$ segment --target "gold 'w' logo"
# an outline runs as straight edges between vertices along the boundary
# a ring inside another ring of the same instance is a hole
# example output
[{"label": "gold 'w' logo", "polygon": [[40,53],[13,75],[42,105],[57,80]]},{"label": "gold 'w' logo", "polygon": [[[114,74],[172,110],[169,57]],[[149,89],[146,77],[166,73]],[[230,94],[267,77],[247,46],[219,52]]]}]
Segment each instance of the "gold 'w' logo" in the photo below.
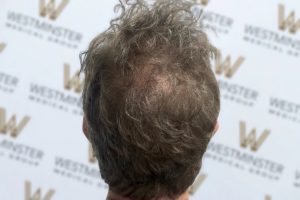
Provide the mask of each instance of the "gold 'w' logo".
[{"label": "gold 'w' logo", "polygon": [[245,58],[241,56],[232,64],[231,61],[231,56],[228,56],[224,59],[226,60],[222,60],[220,51],[217,55],[216,57],[215,72],[220,75],[224,73],[227,78],[231,78],[242,64],[244,62]]},{"label": "gold 'w' logo", "polygon": [[244,148],[245,148],[250,145],[251,150],[253,151],[257,151],[264,142],[269,135],[270,134],[270,130],[264,130],[263,132],[257,140],[256,137],[256,130],[254,127],[248,135],[246,135],[246,124],[244,121],[240,121],[240,146]]},{"label": "gold 'w' logo", "polygon": [[68,90],[72,90],[70,89],[74,88],[75,92],[80,93],[82,91],[83,87],[83,80],[80,79],[80,71],[77,71],[71,78],[70,71],[70,65],[65,63],[64,66],[64,88]]},{"label": "gold 'w' logo", "polygon": [[0,53],[5,49],[6,45],[5,43],[0,43]]},{"label": "gold 'w' logo", "polygon": [[205,174],[199,174],[196,178],[192,186],[190,186],[189,190],[188,190],[191,195],[195,194],[195,193],[202,184],[207,177],[207,175]]},{"label": "gold 'w' logo", "polygon": [[94,154],[94,152],[91,144],[89,144],[89,152],[88,156],[90,164],[91,163],[95,163],[97,160]]},{"label": "gold 'w' logo", "polygon": [[46,0],[40,0],[39,3],[39,12],[40,16],[44,17],[48,15],[51,20],[55,20],[62,12],[66,6],[68,4],[69,0],[61,0],[61,2],[56,8],[55,1],[56,0],[49,0],[48,4],[47,5]]},{"label": "gold 'w' logo", "polygon": [[42,199],[42,194],[40,193],[42,193],[40,188],[38,188],[34,194],[31,194],[31,183],[27,181],[25,181],[25,200],[50,200],[54,194],[56,192],[53,190],[52,189],[47,192],[46,194]]},{"label": "gold 'w' logo", "polygon": [[296,22],[295,11],[290,12],[287,17],[286,19],[285,16],[285,9],[284,5],[280,4],[279,3],[278,10],[278,19],[279,29],[282,30],[286,30],[288,27],[289,32],[295,34],[300,28],[300,20],[299,18]]},{"label": "gold 'w' logo", "polygon": [[5,109],[1,108],[0,109],[0,133],[2,133],[7,134],[5,133],[10,132],[12,137],[17,137],[29,121],[30,119],[31,118],[27,116],[23,117],[23,118],[19,124],[17,124],[16,119],[16,115],[13,115],[6,123],[6,113]]}]

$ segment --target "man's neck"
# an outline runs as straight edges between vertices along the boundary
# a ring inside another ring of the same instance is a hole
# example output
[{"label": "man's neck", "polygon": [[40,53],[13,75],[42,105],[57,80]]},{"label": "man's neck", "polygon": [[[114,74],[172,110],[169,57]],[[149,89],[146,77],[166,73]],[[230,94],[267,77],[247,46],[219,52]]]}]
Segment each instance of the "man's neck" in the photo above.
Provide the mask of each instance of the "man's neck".
[{"label": "man's neck", "polygon": [[[109,190],[107,196],[106,200],[131,200],[131,199],[124,197],[118,195]],[[185,192],[185,193],[178,197],[176,200],[189,200],[189,196],[188,192]],[[162,198],[161,200],[163,200]]]}]

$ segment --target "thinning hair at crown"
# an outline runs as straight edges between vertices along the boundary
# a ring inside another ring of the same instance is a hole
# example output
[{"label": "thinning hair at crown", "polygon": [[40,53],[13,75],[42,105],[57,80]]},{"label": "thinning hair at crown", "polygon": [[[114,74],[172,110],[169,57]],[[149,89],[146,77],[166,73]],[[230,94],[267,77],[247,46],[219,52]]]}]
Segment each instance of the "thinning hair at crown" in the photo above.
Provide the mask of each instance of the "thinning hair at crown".
[{"label": "thinning hair at crown", "polygon": [[154,1],[134,0],[120,0],[115,9],[117,17],[110,21],[109,28],[93,39],[84,55],[82,62],[82,70],[85,74],[85,82],[82,96],[84,113],[89,125],[90,138],[100,167],[101,175],[114,192],[135,199],[157,199],[161,197],[172,199],[184,192],[192,183],[200,169],[201,161],[217,119],[220,107],[219,90],[209,62],[216,49],[211,45],[201,25],[201,17],[195,16],[191,9],[198,4],[191,1],[183,0],[158,0]]}]

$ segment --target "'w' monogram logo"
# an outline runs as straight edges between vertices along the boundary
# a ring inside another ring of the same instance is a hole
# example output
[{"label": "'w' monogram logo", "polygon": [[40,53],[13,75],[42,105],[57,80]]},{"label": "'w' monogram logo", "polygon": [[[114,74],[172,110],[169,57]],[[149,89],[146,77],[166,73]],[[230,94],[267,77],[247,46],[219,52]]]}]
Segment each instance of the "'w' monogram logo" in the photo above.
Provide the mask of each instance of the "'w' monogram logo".
[{"label": "'w' monogram logo", "polygon": [[6,45],[5,43],[0,43],[0,53],[5,49]]},{"label": "'w' monogram logo", "polygon": [[83,80],[80,79],[80,71],[78,71],[71,77],[70,69],[70,65],[68,64],[64,64],[64,88],[68,90],[72,90],[70,89],[74,88],[75,92],[80,93],[82,91],[83,87]]},{"label": "'w' monogram logo", "polygon": [[38,188],[34,194],[31,194],[31,183],[27,181],[25,183],[25,200],[50,200],[54,194],[56,192],[53,190],[49,190],[43,198],[42,199],[42,194],[40,193],[42,193],[40,188]]},{"label": "'w' monogram logo", "polygon": [[44,17],[48,15],[50,18],[50,19],[54,20],[59,16],[66,6],[68,4],[69,0],[62,0],[60,4],[56,7],[55,2],[55,0],[49,0],[48,4],[46,4],[46,0],[40,0],[39,3],[39,10],[40,16],[42,16]]},{"label": "'w' monogram logo", "polygon": [[261,134],[257,140],[256,135],[256,130],[254,127],[248,135],[246,135],[246,124],[244,121],[240,121],[240,146],[244,148],[248,147],[249,145],[252,151],[257,151],[264,142],[269,135],[270,134],[270,130],[264,130],[262,134]]},{"label": "'w' monogram logo", "polygon": [[227,78],[231,78],[242,64],[244,62],[245,58],[240,56],[232,65],[231,61],[231,57],[229,56],[226,57],[225,60],[222,60],[220,51],[218,53],[216,59],[215,72],[220,75],[224,73],[224,74]]},{"label": "'w' monogram logo", "polygon": [[285,9],[284,5],[280,4],[279,3],[278,10],[278,18],[279,28],[280,30],[284,30],[288,29],[290,33],[296,33],[300,28],[300,20],[299,18],[296,22],[295,11],[290,12],[287,17],[286,19],[285,16]]},{"label": "'w' monogram logo", "polygon": [[10,132],[12,137],[17,137],[29,121],[30,119],[31,118],[27,116],[23,117],[23,118],[19,124],[17,124],[16,119],[16,115],[13,115],[6,123],[6,113],[5,109],[1,108],[0,109],[0,133],[2,133],[7,134],[5,133]]},{"label": "'w' monogram logo", "polygon": [[206,178],[208,176],[205,174],[201,174],[197,176],[193,184],[189,189],[189,193],[192,195],[195,194],[195,193],[202,184]]}]

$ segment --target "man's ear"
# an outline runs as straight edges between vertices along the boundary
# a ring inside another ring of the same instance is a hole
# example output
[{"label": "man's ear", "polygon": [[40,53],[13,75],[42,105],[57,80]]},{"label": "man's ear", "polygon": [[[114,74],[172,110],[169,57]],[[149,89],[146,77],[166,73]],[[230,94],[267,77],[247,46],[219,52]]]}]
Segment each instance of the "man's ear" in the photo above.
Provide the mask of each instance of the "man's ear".
[{"label": "man's ear", "polygon": [[88,134],[88,125],[87,121],[85,117],[83,117],[82,130],[88,140],[89,137]]}]

